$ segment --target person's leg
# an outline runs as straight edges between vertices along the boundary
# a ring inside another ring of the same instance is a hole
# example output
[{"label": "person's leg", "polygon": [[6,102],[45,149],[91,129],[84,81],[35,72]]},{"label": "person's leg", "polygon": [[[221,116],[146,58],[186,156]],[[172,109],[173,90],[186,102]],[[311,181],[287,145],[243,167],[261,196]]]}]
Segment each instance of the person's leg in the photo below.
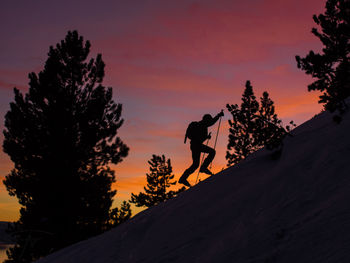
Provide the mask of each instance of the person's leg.
[{"label": "person's leg", "polygon": [[[206,153],[208,153],[208,155],[201,166],[200,169],[201,172],[205,172],[207,173],[209,171],[208,168],[209,165],[213,160],[215,156],[216,152],[213,148],[210,147],[205,145],[201,145],[200,151]],[[211,175],[211,172],[210,173]]]},{"label": "person's leg", "polygon": [[188,177],[199,167],[200,161],[200,156],[201,152],[200,151],[200,147],[194,145],[193,147],[191,144],[192,158],[193,162],[191,166],[187,169],[184,172],[179,181],[187,180]]}]

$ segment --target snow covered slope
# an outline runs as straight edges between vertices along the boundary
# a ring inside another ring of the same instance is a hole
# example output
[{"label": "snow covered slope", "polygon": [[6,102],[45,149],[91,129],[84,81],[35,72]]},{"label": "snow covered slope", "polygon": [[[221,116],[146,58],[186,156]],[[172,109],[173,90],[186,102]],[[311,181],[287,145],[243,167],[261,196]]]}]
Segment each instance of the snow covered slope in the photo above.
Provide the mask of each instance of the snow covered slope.
[{"label": "snow covered slope", "polygon": [[288,262],[292,263],[341,262],[350,262],[350,114],[346,115],[340,126],[334,123],[330,114],[322,113],[294,130],[294,137],[287,138],[282,156],[279,160],[272,160],[268,151],[262,150],[252,155],[239,165],[225,170],[183,193],[174,199],[145,211],[115,229],[57,252],[39,261],[45,263],[130,262],[150,263],[171,262],[216,262],[255,263]]},{"label": "snow covered slope", "polygon": [[0,245],[3,244],[9,244],[13,243],[12,239],[8,233],[6,231],[8,227],[9,222],[0,221]]}]

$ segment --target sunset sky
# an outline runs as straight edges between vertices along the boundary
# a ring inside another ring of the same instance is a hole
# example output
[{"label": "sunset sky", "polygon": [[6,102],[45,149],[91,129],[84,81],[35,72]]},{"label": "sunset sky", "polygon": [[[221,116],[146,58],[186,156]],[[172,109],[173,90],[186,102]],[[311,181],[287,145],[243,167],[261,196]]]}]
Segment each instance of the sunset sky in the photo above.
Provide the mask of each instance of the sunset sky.
[{"label": "sunset sky", "polygon": [[[296,67],[295,55],[304,56],[310,49],[321,50],[320,42],[310,32],[315,25],[311,15],[323,13],[325,1],[319,0],[202,0],[198,1],[182,0],[132,0],[128,1],[106,0],[95,1],[85,0],[44,1],[2,0],[0,11],[0,129],[4,130],[4,117],[14,96],[12,87],[18,87],[23,93],[28,91],[28,73],[42,71],[49,47],[64,39],[68,30],[76,30],[92,43],[91,56],[101,53],[106,65],[104,85],[113,87],[115,100],[123,105],[124,125],[120,128],[119,136],[130,148],[129,156],[119,165],[114,166],[117,182],[114,186],[118,191],[115,205],[130,198],[130,193],[142,191],[148,169],[148,161],[154,153],[171,159],[176,179],[182,174],[183,170],[191,164],[189,145],[183,143],[186,127],[192,120],[200,120],[205,113],[216,114],[228,104],[239,103],[246,80],[250,80],[258,99],[266,89],[275,103],[277,112],[286,125],[292,119],[299,125],[320,111],[321,107],[317,102],[318,93],[307,92],[307,86],[312,80]],[[19,219],[17,198],[9,197],[4,185],[0,182],[0,221]],[[228,137],[228,113],[226,110],[217,145],[217,154],[213,166],[213,171],[219,171],[226,166],[225,154]],[[13,166],[8,156],[0,151],[0,181],[9,173]],[[217,126],[213,126],[212,131],[215,135]],[[190,182],[196,177],[196,173],[190,177]],[[3,136],[1,132],[0,141],[2,146]]]}]

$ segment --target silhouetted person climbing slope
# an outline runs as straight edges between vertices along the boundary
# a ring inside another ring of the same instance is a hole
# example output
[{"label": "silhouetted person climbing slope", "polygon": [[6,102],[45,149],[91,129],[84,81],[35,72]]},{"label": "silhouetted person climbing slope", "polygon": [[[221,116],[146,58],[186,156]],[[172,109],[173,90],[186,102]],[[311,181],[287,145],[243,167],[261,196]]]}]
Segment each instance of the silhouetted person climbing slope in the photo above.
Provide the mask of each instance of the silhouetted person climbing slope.
[{"label": "silhouetted person climbing slope", "polygon": [[207,174],[212,175],[212,172],[208,168],[209,164],[211,163],[214,158],[216,153],[214,149],[208,146],[203,144],[204,141],[211,138],[211,136],[208,132],[208,127],[214,125],[221,116],[224,116],[223,110],[213,118],[210,114],[205,114],[200,122],[191,122],[187,129],[184,142],[185,144],[188,137],[191,141],[190,146],[192,153],[192,157],[193,163],[189,168],[185,170],[183,174],[180,178],[178,182],[185,185],[189,187],[191,186],[187,180],[190,174],[191,174],[199,167],[200,163],[200,158],[201,152],[208,153],[208,155],[204,161],[200,168],[200,172],[206,173]]}]

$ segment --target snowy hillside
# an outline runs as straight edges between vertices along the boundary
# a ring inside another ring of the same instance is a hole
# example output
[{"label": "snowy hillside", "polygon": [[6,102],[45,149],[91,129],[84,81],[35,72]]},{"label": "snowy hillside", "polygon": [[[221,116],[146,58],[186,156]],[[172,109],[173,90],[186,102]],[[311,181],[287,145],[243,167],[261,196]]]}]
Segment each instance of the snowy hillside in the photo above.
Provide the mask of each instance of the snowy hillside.
[{"label": "snowy hillside", "polygon": [[102,235],[79,243],[55,253],[39,261],[41,263],[79,262],[83,263],[94,262],[138,262],[142,263],[173,262],[216,262],[255,263],[288,262],[292,263],[339,262],[350,262],[350,114],[346,115],[340,125],[334,124],[329,113],[323,113],[294,130],[294,137],[287,139],[283,153],[280,159],[276,161],[272,160],[268,151],[263,150],[256,153],[239,165],[225,170],[190,189],[174,199],[145,211],[126,223]]},{"label": "snowy hillside", "polygon": [[8,227],[9,222],[0,221],[0,245],[3,244],[8,244],[13,242],[10,236],[6,231]]}]

